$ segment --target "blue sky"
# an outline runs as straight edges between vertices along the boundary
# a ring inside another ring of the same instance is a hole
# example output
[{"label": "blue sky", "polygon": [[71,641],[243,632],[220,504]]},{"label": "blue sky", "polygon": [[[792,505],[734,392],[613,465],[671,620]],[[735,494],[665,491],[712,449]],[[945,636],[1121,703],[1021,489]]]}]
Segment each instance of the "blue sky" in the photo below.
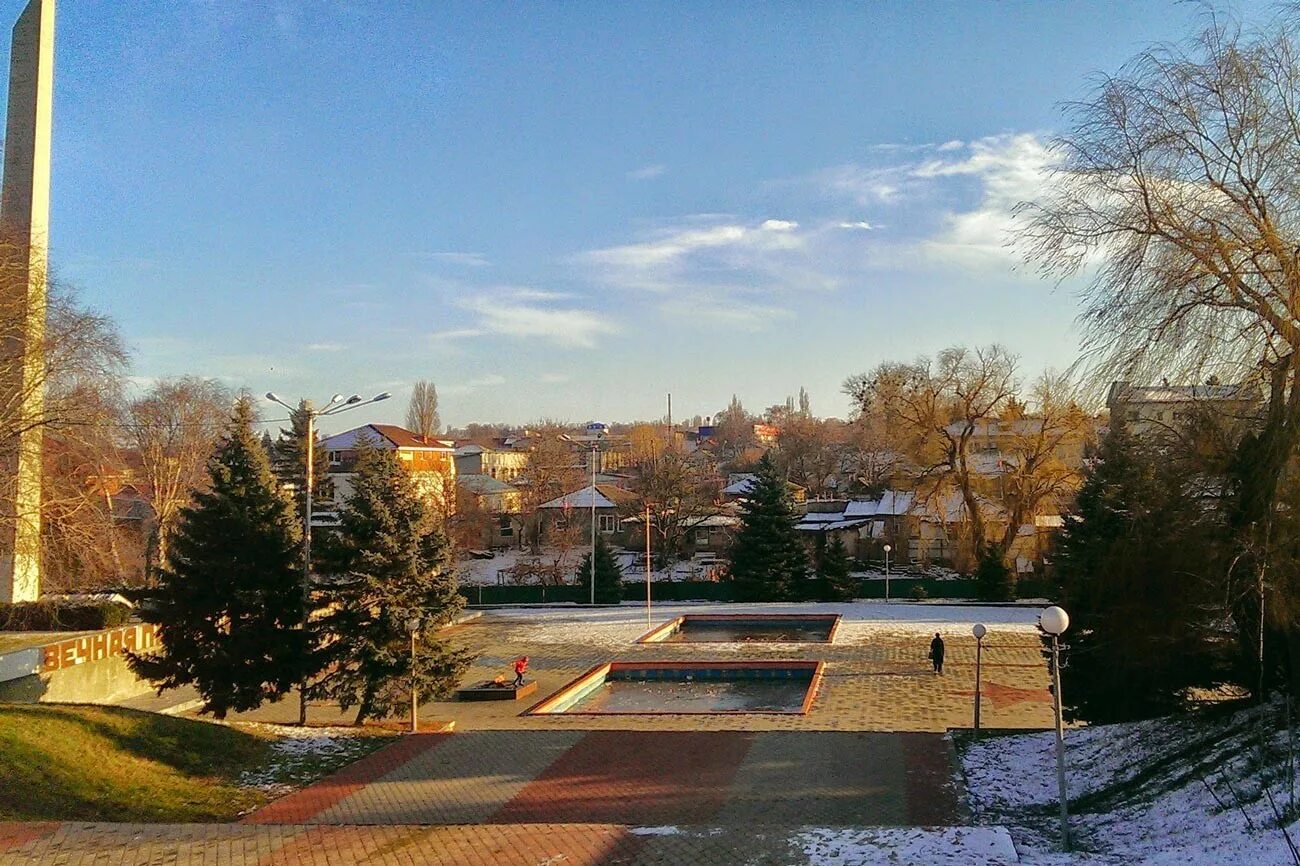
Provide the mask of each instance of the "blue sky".
[{"label": "blue sky", "polygon": [[[1033,191],[1049,158],[1044,145],[1061,123],[1058,102],[1084,94],[1089,74],[1114,68],[1146,44],[1191,33],[1201,10],[1172,0],[1114,3],[390,3],[377,0],[66,1],[59,5],[51,252],[56,271],[122,326],[139,380],[191,372],[287,397],[388,389],[397,397],[363,420],[399,420],[414,379],[437,382],[446,422],[657,418],[671,390],[677,417],[717,412],[735,392],[754,411],[807,387],[817,414],[843,414],[842,379],[882,361],[997,339],[1021,355],[1025,375],[1074,360],[1074,298],[1024,272],[1002,244],[1011,205]],[[7,21],[23,6],[19,0],[0,0]]]}]

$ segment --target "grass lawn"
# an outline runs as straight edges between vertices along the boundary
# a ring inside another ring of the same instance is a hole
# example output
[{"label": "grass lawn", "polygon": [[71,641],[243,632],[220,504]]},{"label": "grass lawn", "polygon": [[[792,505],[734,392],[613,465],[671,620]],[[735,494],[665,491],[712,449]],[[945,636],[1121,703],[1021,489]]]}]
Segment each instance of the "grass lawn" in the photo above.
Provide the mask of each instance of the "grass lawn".
[{"label": "grass lawn", "polygon": [[72,820],[138,822],[197,822],[230,820],[267,801],[263,790],[238,783],[252,775],[262,784],[279,779],[297,786],[314,780],[390,740],[384,737],[358,737],[355,748],[341,750],[314,764],[306,774],[302,765],[279,767],[272,738],[233,727],[118,708],[82,705],[0,704],[0,820]]}]

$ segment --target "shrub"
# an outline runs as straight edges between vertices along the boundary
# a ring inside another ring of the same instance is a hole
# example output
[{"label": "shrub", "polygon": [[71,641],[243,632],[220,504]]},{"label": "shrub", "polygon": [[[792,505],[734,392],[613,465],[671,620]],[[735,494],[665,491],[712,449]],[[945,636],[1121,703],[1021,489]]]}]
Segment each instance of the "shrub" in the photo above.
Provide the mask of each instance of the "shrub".
[{"label": "shrub", "polygon": [[929,592],[921,584],[914,584],[909,592],[909,597],[914,600],[924,600],[929,598]]},{"label": "shrub", "polygon": [[10,604],[0,602],[0,631],[81,631],[111,628],[127,624],[131,614],[130,609],[118,603],[106,602],[35,601]]}]

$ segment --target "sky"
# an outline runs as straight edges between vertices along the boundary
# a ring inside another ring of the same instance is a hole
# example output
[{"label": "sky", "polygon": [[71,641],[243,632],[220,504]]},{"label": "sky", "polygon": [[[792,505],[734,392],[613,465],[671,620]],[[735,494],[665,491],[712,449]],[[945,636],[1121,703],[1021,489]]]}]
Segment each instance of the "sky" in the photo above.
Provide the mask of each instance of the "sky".
[{"label": "sky", "polygon": [[[1007,245],[1012,206],[1035,192],[1053,158],[1047,144],[1064,125],[1061,102],[1086,95],[1091,80],[1155,41],[1183,38],[1202,26],[1203,8],[1186,2],[636,3],[398,3],[378,0],[63,0],[57,18],[51,258],[55,273],[122,328],[138,388],[158,378],[192,373],[290,400],[390,390],[395,398],[336,420],[331,429],[372,421],[400,422],[414,380],[436,382],[445,423],[658,419],[671,391],[675,418],[715,414],[735,393],[755,413],[807,387],[816,415],[846,415],[843,379],[882,362],[997,341],[1020,355],[1023,376],[1070,365],[1077,353],[1075,292],[1038,279]],[[0,0],[3,21],[15,18],[24,0]]]}]

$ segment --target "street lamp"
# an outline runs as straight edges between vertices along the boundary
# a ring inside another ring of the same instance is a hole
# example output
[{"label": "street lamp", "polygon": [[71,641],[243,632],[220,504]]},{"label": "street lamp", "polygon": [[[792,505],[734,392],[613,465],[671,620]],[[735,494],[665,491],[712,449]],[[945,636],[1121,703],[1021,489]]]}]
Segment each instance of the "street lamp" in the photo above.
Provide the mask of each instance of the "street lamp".
[{"label": "street lamp", "polygon": [[590,567],[590,604],[595,606],[596,560],[597,517],[596,512],[596,466],[598,446],[597,440],[593,438],[590,460],[591,468],[591,544]]},{"label": "street lamp", "polygon": [[890,555],[892,548],[890,544],[885,544],[883,548],[885,556],[885,599],[886,603],[890,603]]},{"label": "street lamp", "polygon": [[[309,624],[310,607],[309,603],[312,541],[312,529],[314,478],[315,419],[337,414],[388,399],[392,395],[385,391],[366,401],[356,394],[345,399],[342,394],[334,394],[324,408],[315,411],[309,401],[303,400],[299,408],[294,408],[271,392],[266,392],[265,398],[295,413],[302,411],[306,416],[306,458],[304,495],[303,574],[301,580],[302,617],[300,627],[305,633]],[[307,719],[307,708],[306,683],[305,679],[300,684],[300,711],[299,724],[305,727]]]},{"label": "street lamp", "polygon": [[646,606],[647,628],[651,627],[651,535],[651,504],[647,500],[645,517],[646,565],[645,571],[646,581]]},{"label": "street lamp", "polygon": [[975,687],[973,728],[977,732],[981,729],[981,678],[982,654],[982,642],[988,631],[983,624],[977,623],[972,627],[972,632],[977,642],[977,651],[975,671]]},{"label": "street lamp", "polygon": [[1069,851],[1071,846],[1069,830],[1068,797],[1065,771],[1061,688],[1059,658],[1059,636],[1065,632],[1069,625],[1069,615],[1059,606],[1051,606],[1044,610],[1040,616],[1039,625],[1043,632],[1051,636],[1051,671],[1054,703],[1055,725],[1055,746],[1061,830],[1063,849]]},{"label": "street lamp", "polygon": [[419,618],[411,617],[406,622],[406,628],[410,636],[411,658],[411,734],[418,733],[418,681],[416,667],[416,657],[417,649],[416,640],[421,624]]}]

